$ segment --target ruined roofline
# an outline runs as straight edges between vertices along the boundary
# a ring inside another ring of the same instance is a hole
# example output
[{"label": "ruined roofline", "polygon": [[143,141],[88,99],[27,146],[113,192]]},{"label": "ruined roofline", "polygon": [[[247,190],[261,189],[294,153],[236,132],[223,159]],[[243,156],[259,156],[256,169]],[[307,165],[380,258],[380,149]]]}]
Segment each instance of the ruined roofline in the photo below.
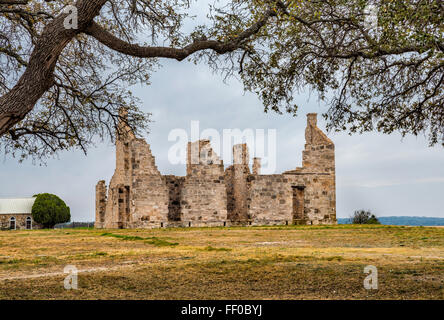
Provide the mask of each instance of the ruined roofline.
[{"label": "ruined roofline", "polygon": [[278,175],[313,175],[328,176],[333,174],[329,172],[323,172],[311,171],[313,172],[306,171],[292,170],[288,170],[290,171],[286,171]]},{"label": "ruined roofline", "polygon": [[[191,173],[191,167],[198,165],[215,165],[225,167],[223,161],[212,148],[210,139],[201,139],[193,142],[189,140],[188,145],[186,168],[187,175]],[[225,171],[232,165],[248,166],[248,169],[254,174],[261,175],[261,158],[255,157],[252,161],[249,157],[248,143],[233,144],[233,160],[231,164],[227,163],[228,167],[221,170]],[[334,146],[333,142],[317,127],[317,113],[309,113],[307,116],[307,124],[305,137],[306,139],[306,151],[312,148],[309,146],[318,146],[327,145],[327,147]],[[137,142],[147,146],[146,152],[153,157],[153,167],[159,174],[163,176],[155,164],[154,158],[151,154],[150,146],[144,138],[138,138],[134,136],[129,128],[125,126],[124,121],[119,124],[127,129],[130,136],[123,140],[119,139],[119,148],[126,148],[121,143],[133,143]],[[124,119],[127,115],[127,111],[123,107],[120,111],[120,116]],[[296,169],[291,169],[282,173],[290,172],[294,174]],[[205,150],[203,154],[200,153]],[[192,162],[192,157],[194,158]],[[116,167],[116,169],[121,167]]]},{"label": "ruined roofline", "polygon": [[[305,131],[305,150],[311,146],[327,146],[328,150],[334,148],[334,144],[332,140],[328,138],[326,134],[317,126],[317,113],[307,113],[307,125]],[[252,173],[260,175],[261,163],[261,158],[255,157],[253,158],[253,162],[250,161],[249,156],[249,149],[247,143],[234,144],[232,148],[233,156],[233,160],[231,164],[227,164],[225,171],[237,165],[252,166]],[[211,148],[211,141],[208,139],[203,139],[192,142],[188,142],[188,146],[195,146],[199,145],[200,148],[205,147]],[[299,172],[304,172],[305,169],[303,160],[303,165],[304,166],[282,172],[281,174],[295,174]],[[188,156],[187,164],[191,162],[190,152]],[[219,162],[223,164],[222,160]]]},{"label": "ruined roofline", "polygon": [[[209,139],[201,139],[193,142],[189,141],[187,144],[187,165],[191,164],[195,165],[200,164],[201,158],[204,158],[207,162],[208,160],[212,161],[212,164],[223,165],[223,161],[216,152],[212,149],[211,143]],[[202,157],[202,151],[206,151],[208,152]]]},{"label": "ruined roofline", "polygon": [[307,116],[307,124],[305,137],[306,141],[306,144],[327,145],[334,145],[333,141],[329,138],[327,136],[317,125],[317,113],[308,113]]}]

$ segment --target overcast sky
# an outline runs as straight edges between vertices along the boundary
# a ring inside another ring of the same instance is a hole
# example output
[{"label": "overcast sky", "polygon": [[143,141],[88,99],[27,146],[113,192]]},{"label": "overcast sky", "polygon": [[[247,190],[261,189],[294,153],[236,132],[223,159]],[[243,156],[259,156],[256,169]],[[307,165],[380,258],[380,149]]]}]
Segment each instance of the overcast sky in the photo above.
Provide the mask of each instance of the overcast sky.
[{"label": "overcast sky", "polygon": [[[172,165],[168,160],[168,151],[175,143],[167,140],[171,130],[179,128],[190,132],[191,121],[198,119],[201,131],[207,128],[217,129],[222,135],[222,129],[276,129],[277,173],[301,166],[306,120],[305,113],[317,112],[319,128],[326,129],[320,114],[326,111],[326,106],[307,94],[301,94],[294,98],[301,108],[297,119],[289,115],[265,114],[261,103],[255,95],[243,92],[242,85],[234,79],[224,85],[221,76],[213,75],[206,65],[197,66],[187,62],[164,61],[163,66],[151,79],[152,85],[139,87],[133,92],[144,101],[140,107],[145,111],[152,114],[151,134],[146,137],[162,174],[185,175],[185,165]],[[374,133],[352,136],[337,133],[329,135],[336,147],[337,217],[348,217],[357,209],[370,209],[378,216],[391,216],[395,215],[444,217],[444,150],[441,146],[429,147],[425,138],[408,136],[402,140],[399,134],[385,135]],[[49,192],[59,195],[71,208],[71,213],[73,221],[93,221],[95,216],[95,185],[99,179],[105,179],[108,184],[115,167],[115,149],[111,143],[102,143],[85,155],[81,152],[64,152],[56,159],[47,160],[47,166],[33,165],[30,161],[20,164],[14,159],[1,155],[0,170],[0,197],[29,197],[37,193]],[[203,19],[205,12],[200,8],[194,8],[199,20]]]},{"label": "overcast sky", "polygon": [[[311,112],[323,113],[327,106],[318,103],[316,99],[302,94],[295,99],[302,108],[299,117],[295,118],[289,115],[265,114],[260,101],[255,95],[243,92],[242,85],[234,79],[225,85],[220,76],[212,74],[205,65],[197,66],[190,63],[168,61],[152,78],[152,85],[140,87],[134,92],[143,100],[142,110],[153,113],[151,131],[147,138],[159,169],[164,174],[185,175],[185,165],[171,165],[168,160],[168,150],[175,143],[167,140],[171,130],[179,128],[190,132],[191,121],[196,120],[200,121],[200,129],[213,128],[220,131],[231,128],[276,129],[277,153],[277,173],[301,166],[306,120],[305,114]],[[348,217],[355,209],[370,209],[379,216],[403,215],[444,217],[444,149],[440,146],[429,148],[425,138],[407,137],[403,139],[398,135],[384,135],[376,133],[352,136],[342,134],[328,134],[336,145],[337,217]],[[45,166],[33,165],[30,161],[20,164],[15,159],[7,158],[1,162],[0,181],[0,197],[29,197],[36,193],[48,192],[57,194],[71,207],[72,219],[76,221],[94,221],[95,183],[102,178],[109,182],[115,167],[115,150],[112,144],[104,143],[90,150],[87,156],[80,152],[64,152],[56,159],[50,159]],[[324,120],[318,116],[319,127],[325,128]]]}]

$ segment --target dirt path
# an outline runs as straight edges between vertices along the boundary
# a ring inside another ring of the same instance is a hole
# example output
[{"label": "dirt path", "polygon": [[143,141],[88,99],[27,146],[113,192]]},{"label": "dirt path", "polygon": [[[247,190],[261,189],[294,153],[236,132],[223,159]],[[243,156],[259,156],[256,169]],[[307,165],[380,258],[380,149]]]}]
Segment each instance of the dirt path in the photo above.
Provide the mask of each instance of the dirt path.
[{"label": "dirt path", "polygon": [[[136,261],[123,261],[116,265],[112,266],[103,266],[84,268],[78,268],[78,274],[83,273],[103,272],[114,271],[127,268],[138,267],[155,263],[159,263],[161,261],[181,260],[184,259],[183,257],[165,257],[167,258],[149,259],[143,259]],[[23,270],[22,272],[10,275],[0,275],[0,282],[5,281],[31,279],[47,277],[65,276],[69,274],[62,271],[47,272],[27,274],[23,274]],[[188,259],[191,257],[184,257]]]},{"label": "dirt path", "polygon": [[[65,276],[69,274],[62,271],[60,272],[52,272],[33,274],[27,274],[7,276],[0,277],[0,281],[5,281],[18,280],[29,279],[49,277]],[[108,271],[112,271],[132,267],[139,265],[134,262],[127,262],[127,263],[111,267],[95,267],[82,269],[78,269],[78,274],[83,273],[103,272]]]}]

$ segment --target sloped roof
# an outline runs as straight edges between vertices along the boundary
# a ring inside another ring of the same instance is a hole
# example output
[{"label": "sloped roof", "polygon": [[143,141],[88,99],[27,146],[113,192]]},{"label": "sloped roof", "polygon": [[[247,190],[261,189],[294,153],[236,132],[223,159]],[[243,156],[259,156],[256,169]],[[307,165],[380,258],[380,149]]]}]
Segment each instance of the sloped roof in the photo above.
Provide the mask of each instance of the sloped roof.
[{"label": "sloped roof", "polygon": [[0,214],[31,214],[33,205],[35,200],[35,198],[23,198],[1,199],[0,197]]}]

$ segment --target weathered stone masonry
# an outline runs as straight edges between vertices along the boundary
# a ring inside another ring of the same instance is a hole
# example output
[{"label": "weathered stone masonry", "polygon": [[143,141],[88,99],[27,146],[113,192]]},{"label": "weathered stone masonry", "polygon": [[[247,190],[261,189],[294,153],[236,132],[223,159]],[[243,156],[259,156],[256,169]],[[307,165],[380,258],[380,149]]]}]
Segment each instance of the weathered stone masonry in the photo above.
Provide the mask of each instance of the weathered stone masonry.
[{"label": "weathered stone masonry", "polygon": [[336,224],[335,156],[333,143],[317,126],[317,114],[307,114],[306,140],[302,166],[281,174],[267,175],[260,175],[261,163],[260,158],[254,158],[250,172],[248,148],[246,144],[234,145],[233,150],[233,164],[224,170],[224,163],[213,150],[208,139],[188,143],[187,162],[187,173],[184,178],[171,175],[162,176],[157,168],[149,146],[145,140],[136,138],[132,132],[123,125],[119,128],[127,134],[119,136],[116,143],[116,169],[108,188],[102,179],[96,186],[96,228],[146,228],[176,226],[211,226],[246,225],[295,224]]}]

